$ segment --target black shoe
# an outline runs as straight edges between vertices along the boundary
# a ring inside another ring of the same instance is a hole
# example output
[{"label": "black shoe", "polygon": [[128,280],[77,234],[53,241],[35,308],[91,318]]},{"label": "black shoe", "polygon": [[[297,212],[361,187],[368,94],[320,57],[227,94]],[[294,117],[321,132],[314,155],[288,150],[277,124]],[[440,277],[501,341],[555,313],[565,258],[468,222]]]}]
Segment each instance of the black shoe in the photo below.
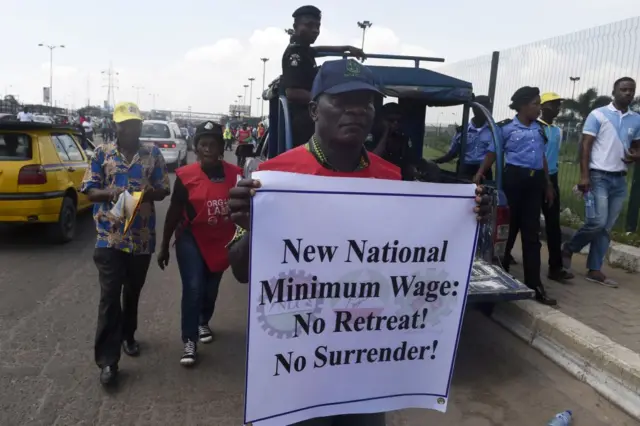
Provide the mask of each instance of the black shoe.
[{"label": "black shoe", "polygon": [[197,356],[197,346],[196,342],[189,340],[184,344],[184,351],[182,356],[180,360],[180,364],[187,367],[192,366],[195,364]]},{"label": "black shoe", "polygon": [[136,357],[140,355],[140,349],[139,345],[135,339],[129,339],[124,341],[123,340],[122,346],[124,351],[127,355],[132,357]]},{"label": "black shoe", "polygon": [[101,369],[100,377],[100,381],[103,386],[109,386],[115,383],[117,379],[118,373],[118,369],[117,364],[113,366],[108,366]]},{"label": "black shoe", "polygon": [[552,271],[550,270],[547,277],[552,280],[560,282],[574,278],[574,274],[566,270],[562,269],[557,271]]},{"label": "black shoe", "polygon": [[535,300],[544,305],[550,306],[554,306],[558,305],[556,300],[549,297],[543,287],[539,287],[535,289]]},{"label": "black shoe", "polygon": [[213,341],[213,333],[208,325],[203,325],[198,327],[199,335],[199,341],[202,343],[209,343]]}]

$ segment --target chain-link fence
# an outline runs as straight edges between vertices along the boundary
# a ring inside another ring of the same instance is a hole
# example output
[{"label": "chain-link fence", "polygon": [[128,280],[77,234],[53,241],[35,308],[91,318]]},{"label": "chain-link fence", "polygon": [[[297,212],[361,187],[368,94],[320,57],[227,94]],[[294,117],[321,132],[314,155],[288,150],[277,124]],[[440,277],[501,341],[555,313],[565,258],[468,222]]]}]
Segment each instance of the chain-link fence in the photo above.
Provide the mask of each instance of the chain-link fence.
[{"label": "chain-link fence", "polygon": [[[567,99],[563,105],[563,111],[555,123],[563,129],[563,142],[561,148],[559,174],[561,206],[582,219],[584,212],[583,201],[571,193],[579,178],[578,150],[582,124],[589,112],[595,108],[609,103],[614,80],[626,75],[640,81],[640,16],[622,21],[506,50],[500,52],[493,114],[496,121],[511,117],[514,113],[508,108],[510,97],[518,88],[526,85],[539,87],[542,92],[556,92]],[[444,108],[430,114],[425,139],[425,156],[432,158],[442,154],[448,150],[449,140],[455,131],[455,123],[461,123],[462,107]],[[476,95],[488,94],[492,58],[490,54],[483,56],[437,67],[437,71],[472,83]],[[630,169],[629,178],[630,196],[616,226],[617,230],[635,230],[637,225],[637,212],[640,207],[640,171],[634,191],[630,191],[634,173]],[[640,95],[631,107],[640,111]]]}]

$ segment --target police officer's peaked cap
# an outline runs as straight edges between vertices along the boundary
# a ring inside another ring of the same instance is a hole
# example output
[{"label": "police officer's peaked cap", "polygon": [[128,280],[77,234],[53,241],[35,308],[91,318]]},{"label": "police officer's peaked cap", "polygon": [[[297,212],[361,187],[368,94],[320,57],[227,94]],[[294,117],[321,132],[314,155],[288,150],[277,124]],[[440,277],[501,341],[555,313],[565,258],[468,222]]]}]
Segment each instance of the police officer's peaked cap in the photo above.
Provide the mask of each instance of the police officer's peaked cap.
[{"label": "police officer's peaked cap", "polygon": [[197,126],[194,137],[194,142],[197,142],[200,137],[204,135],[208,135],[219,136],[222,140],[223,134],[223,129],[221,125],[215,122],[211,121],[205,121]]},{"label": "police officer's peaked cap", "polygon": [[321,19],[321,11],[317,7],[310,5],[305,5],[307,6],[298,7],[300,8],[296,9],[292,15],[293,18],[297,18],[301,16],[310,16],[319,19]]}]

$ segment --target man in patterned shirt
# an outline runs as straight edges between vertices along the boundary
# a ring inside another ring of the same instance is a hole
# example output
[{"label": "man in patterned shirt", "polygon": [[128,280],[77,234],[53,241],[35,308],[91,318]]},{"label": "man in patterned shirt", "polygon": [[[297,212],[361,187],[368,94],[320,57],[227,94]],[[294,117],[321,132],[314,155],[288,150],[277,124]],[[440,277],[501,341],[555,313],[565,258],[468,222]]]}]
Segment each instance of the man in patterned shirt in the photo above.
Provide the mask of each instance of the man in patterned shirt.
[{"label": "man in patterned shirt", "polygon": [[[105,386],[114,383],[117,376],[121,345],[128,356],[139,356],[139,347],[134,337],[137,326],[137,314],[139,297],[146,278],[151,256],[155,249],[155,215],[154,202],[163,200],[170,192],[169,179],[165,162],[159,149],[154,146],[142,145],[139,140],[142,124],[142,117],[136,104],[124,102],[116,106],[113,117],[117,127],[117,138],[115,142],[102,144],[96,148],[82,183],[82,190],[94,204],[93,214],[97,231],[97,241],[94,253],[94,260],[98,270],[101,289],[95,345],[95,361],[101,370],[100,381]],[[126,233],[123,221],[113,216],[110,211],[124,190],[131,192],[144,191],[143,199],[136,217]]]}]

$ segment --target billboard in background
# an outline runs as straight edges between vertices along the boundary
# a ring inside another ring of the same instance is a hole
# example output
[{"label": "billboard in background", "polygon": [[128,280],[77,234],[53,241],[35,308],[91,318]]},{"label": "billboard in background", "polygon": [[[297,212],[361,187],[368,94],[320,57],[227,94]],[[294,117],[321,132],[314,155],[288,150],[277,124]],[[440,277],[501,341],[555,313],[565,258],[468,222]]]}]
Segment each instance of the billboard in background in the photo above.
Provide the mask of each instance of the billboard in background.
[{"label": "billboard in background", "polygon": [[251,116],[251,106],[249,105],[241,105],[233,104],[229,106],[229,114],[232,116],[243,116],[247,117]]}]

